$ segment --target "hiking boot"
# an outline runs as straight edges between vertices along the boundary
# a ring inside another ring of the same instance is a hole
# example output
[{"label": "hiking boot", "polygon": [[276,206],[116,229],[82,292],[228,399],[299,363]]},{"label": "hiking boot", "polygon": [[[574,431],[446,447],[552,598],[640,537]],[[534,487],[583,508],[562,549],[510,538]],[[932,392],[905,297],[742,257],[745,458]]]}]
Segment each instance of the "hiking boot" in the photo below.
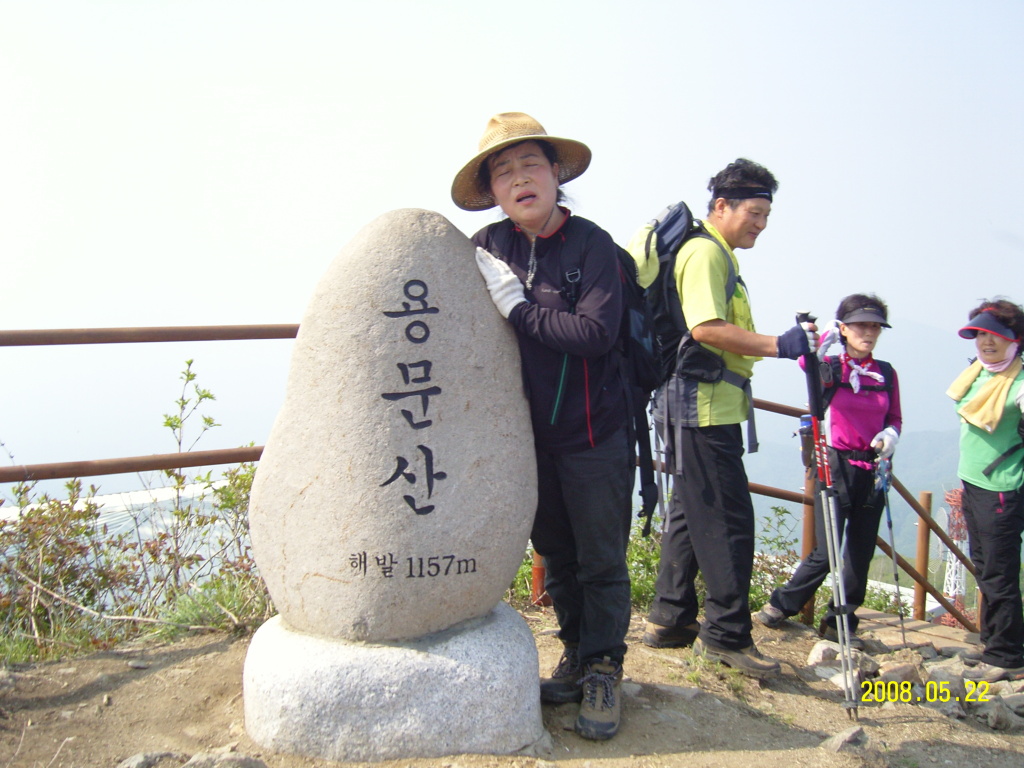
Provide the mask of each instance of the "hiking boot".
[{"label": "hiking boot", "polygon": [[780,665],[776,660],[763,656],[753,644],[743,649],[737,650],[729,650],[709,645],[699,638],[694,644],[693,653],[709,660],[719,662],[749,676],[757,678],[765,678],[777,676],[781,671]]},{"label": "hiking boot", "polygon": [[620,724],[621,708],[620,686],[623,675],[622,665],[605,656],[601,661],[588,663],[586,673],[582,679],[582,697],[579,714],[575,726],[575,732],[584,738],[594,740],[606,740],[611,738],[617,733]]},{"label": "hiking boot", "polygon": [[700,630],[700,624],[696,622],[678,629],[647,622],[645,632],[642,638],[643,644],[653,648],[673,648],[688,647],[692,645],[696,639]]},{"label": "hiking boot", "polygon": [[[837,628],[822,622],[818,629],[818,633],[821,638],[832,642],[839,643]],[[863,651],[865,648],[865,642],[852,631],[848,633],[849,647],[854,650]]]},{"label": "hiking boot", "polygon": [[540,685],[541,702],[554,703],[580,702],[582,692],[581,681],[583,674],[576,644],[566,644],[563,653],[550,678],[542,679]]},{"label": "hiking boot", "polygon": [[764,626],[772,629],[780,627],[787,619],[786,615],[779,609],[767,602],[762,608],[754,617]]},{"label": "hiking boot", "polygon": [[964,679],[968,680],[981,681],[989,683],[994,683],[1003,680],[1016,680],[1024,678],[1024,666],[1018,667],[1002,667],[984,662],[980,662],[975,666],[965,670],[962,675]]}]

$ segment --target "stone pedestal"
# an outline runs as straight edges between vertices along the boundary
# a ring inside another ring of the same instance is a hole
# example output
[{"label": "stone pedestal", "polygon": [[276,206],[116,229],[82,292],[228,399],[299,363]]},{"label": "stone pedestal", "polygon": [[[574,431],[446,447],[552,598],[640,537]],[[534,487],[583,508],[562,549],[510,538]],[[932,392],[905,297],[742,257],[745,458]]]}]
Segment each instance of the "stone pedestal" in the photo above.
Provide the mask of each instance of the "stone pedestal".
[{"label": "stone pedestal", "polygon": [[249,520],[254,556],[280,616],[257,631],[249,651],[244,674],[246,728],[253,739],[268,749],[342,761],[368,761],[448,755],[461,752],[512,753],[542,737],[537,656],[533,638],[520,616],[500,602],[522,561],[536,507],[536,461],[515,333],[496,310],[476,267],[474,245],[439,213],[400,209],[373,220],[338,254],[316,287],[295,342],[285,400],[268,439],[252,486]]},{"label": "stone pedestal", "polygon": [[369,644],[314,636],[293,631],[278,616],[261,627],[252,639],[244,670],[245,728],[255,741],[269,749],[338,761],[368,761],[441,756],[462,753],[509,754],[537,742],[544,735],[540,709],[537,654],[533,636],[521,617],[503,602],[486,616],[420,639],[392,644]]}]

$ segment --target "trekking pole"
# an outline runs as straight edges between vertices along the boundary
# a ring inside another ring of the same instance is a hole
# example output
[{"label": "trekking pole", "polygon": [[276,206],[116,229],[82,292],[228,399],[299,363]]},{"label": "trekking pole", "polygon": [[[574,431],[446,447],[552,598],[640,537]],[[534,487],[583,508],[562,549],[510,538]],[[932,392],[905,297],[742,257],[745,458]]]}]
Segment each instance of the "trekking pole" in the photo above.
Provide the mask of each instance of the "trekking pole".
[{"label": "trekking pole", "polygon": [[[852,651],[850,641],[848,616],[849,608],[846,602],[845,587],[842,577],[841,542],[836,504],[838,494],[833,486],[828,457],[828,444],[821,425],[824,420],[824,404],[818,360],[815,354],[809,353],[803,356],[808,392],[808,406],[812,421],[815,464],[817,472],[819,502],[821,506],[832,586],[833,609],[836,615],[836,624],[844,697],[844,707],[851,718],[858,719],[858,695],[854,672]],[[813,322],[815,318],[808,313],[798,313],[796,319],[797,323]]]},{"label": "trekking pole", "polygon": [[891,482],[891,458],[879,459],[876,471],[876,477],[875,488],[884,494],[886,518],[889,544],[892,557],[894,583],[896,589],[897,603],[903,648],[907,646],[904,623],[902,597],[899,585],[897,557],[894,541],[894,536],[889,497],[889,490]]}]

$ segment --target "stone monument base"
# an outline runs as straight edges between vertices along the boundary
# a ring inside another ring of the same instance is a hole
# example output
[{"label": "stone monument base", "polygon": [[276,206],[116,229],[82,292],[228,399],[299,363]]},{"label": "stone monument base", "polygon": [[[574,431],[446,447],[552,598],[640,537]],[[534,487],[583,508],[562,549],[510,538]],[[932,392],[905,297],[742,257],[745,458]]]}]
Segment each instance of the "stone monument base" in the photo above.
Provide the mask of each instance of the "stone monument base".
[{"label": "stone monument base", "polygon": [[246,729],[253,740],[269,750],[339,761],[371,761],[442,756],[463,753],[510,754],[535,743],[545,735],[540,710],[538,658],[532,634],[519,614],[502,602],[487,616],[431,636],[395,644],[363,644],[299,633],[289,628],[278,615],[266,623],[254,635],[244,664],[243,691]]}]

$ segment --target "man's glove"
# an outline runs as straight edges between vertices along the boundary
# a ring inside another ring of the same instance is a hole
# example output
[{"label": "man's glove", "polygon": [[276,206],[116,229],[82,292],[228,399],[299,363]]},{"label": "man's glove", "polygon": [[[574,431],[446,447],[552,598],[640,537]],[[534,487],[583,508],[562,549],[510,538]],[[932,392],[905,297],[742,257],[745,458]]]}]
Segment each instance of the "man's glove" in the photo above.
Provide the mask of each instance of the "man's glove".
[{"label": "man's glove", "polygon": [[496,307],[501,315],[507,319],[510,313],[515,306],[526,301],[523,286],[519,279],[512,271],[508,265],[495,257],[483,248],[477,247],[476,252],[476,260],[478,268],[485,281],[486,286]]},{"label": "man's glove", "polygon": [[779,358],[797,359],[803,355],[814,353],[816,346],[816,334],[811,328],[813,324],[805,321],[794,326],[781,335],[777,337],[777,354]]},{"label": "man's glove", "polygon": [[819,337],[817,344],[817,352],[819,359],[823,359],[827,354],[828,349],[835,343],[840,340],[841,335],[837,325],[834,321],[826,327]]},{"label": "man's glove", "polygon": [[881,459],[887,459],[892,456],[899,441],[899,433],[890,425],[878,433],[871,441],[871,445],[878,454]]}]

